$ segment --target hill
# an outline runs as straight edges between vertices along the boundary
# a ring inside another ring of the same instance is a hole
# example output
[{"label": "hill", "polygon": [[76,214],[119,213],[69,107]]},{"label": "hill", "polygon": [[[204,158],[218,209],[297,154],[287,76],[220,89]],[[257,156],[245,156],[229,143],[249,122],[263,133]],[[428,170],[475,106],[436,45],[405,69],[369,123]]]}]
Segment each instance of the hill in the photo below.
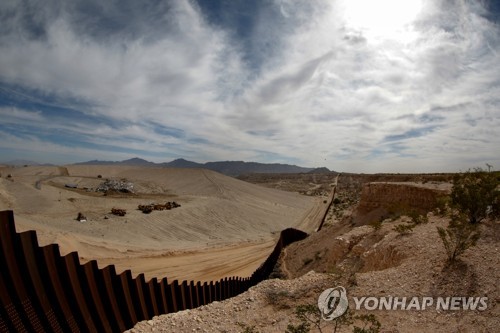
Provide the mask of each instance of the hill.
[{"label": "hill", "polygon": [[135,166],[153,166],[157,165],[153,162],[148,161],[140,158],[132,158],[127,160],[119,161],[109,161],[93,160],[84,162],[80,162],[72,165],[114,165]]},{"label": "hill", "polygon": [[324,167],[319,167],[321,168],[316,168],[308,172],[308,173],[315,174],[329,173],[331,172],[328,168]]},{"label": "hill", "polygon": [[199,163],[194,162],[183,159],[177,159],[175,160],[170,162],[166,162],[161,164],[160,165],[164,167],[175,168],[203,168],[204,165]]},{"label": "hill", "polygon": [[254,162],[234,161],[224,161],[222,162],[206,162],[203,166],[208,169],[232,176],[237,176],[242,174],[257,173],[303,173],[308,172],[312,170],[311,168],[306,168],[293,165],[273,163],[274,164],[266,164]]},{"label": "hill", "polygon": [[324,172],[329,172],[328,168],[317,168],[317,169],[298,166],[294,165],[275,163],[268,164],[264,163],[237,161],[219,161],[215,162],[199,163],[182,159],[177,159],[170,162],[158,163],[151,162],[138,158],[134,158],[122,161],[103,161],[95,160],[84,162],[76,163],[73,165],[121,165],[144,166],[155,166],[167,168],[201,168],[210,170],[234,177],[244,174],[257,173],[304,173],[311,172],[315,173]]}]

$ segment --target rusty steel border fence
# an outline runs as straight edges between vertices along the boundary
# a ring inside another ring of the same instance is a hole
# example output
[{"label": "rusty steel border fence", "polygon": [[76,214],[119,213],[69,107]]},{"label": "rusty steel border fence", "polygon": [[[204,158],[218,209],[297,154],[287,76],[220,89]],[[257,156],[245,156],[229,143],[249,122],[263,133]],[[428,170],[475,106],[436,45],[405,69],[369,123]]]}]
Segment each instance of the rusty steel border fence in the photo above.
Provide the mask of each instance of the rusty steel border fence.
[{"label": "rusty steel border fence", "polygon": [[273,251],[262,265],[249,278],[231,277],[209,282],[183,281],[153,278],[146,283],[144,273],[133,278],[130,269],[118,274],[113,264],[100,269],[94,260],[81,265],[76,251],[61,257],[58,244],[39,246],[35,231],[16,233],[13,211],[0,211],[0,332],[122,332],[134,326],[137,322],[150,319],[154,316],[198,307],[214,301],[220,301],[237,295],[269,277],[273,270],[283,248],[292,243],[307,237],[307,233],[291,228],[283,230]]}]

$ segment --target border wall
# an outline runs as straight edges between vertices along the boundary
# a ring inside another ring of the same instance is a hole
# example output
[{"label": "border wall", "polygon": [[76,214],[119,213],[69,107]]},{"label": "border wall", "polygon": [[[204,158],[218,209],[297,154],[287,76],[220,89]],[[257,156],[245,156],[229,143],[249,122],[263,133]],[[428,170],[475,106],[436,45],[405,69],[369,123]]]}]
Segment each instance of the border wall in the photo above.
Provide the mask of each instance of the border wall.
[{"label": "border wall", "polygon": [[35,231],[16,233],[13,211],[0,211],[0,332],[122,332],[134,326],[137,322],[150,319],[154,316],[190,309],[216,301],[220,301],[237,295],[269,277],[284,247],[307,237],[307,233],[291,228],[283,230],[273,251],[262,265],[249,278],[231,277],[215,281],[202,283],[154,278],[146,282],[143,273],[133,279],[130,269],[118,274],[113,264],[100,269],[95,260],[80,265],[77,251],[61,257],[58,245],[54,244],[39,247]]},{"label": "border wall", "polygon": [[[325,209],[322,215],[322,218],[320,223],[316,231],[320,231],[322,228],[327,218],[329,212],[333,204],[338,184],[332,190],[327,200],[326,208]],[[337,183],[338,181],[338,175],[337,177]]]}]

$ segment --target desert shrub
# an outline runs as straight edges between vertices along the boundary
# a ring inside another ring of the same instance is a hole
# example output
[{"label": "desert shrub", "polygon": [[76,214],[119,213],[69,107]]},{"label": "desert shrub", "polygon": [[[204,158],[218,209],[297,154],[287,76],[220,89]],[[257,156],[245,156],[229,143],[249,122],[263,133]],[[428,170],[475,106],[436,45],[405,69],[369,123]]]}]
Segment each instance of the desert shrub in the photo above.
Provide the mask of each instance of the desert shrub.
[{"label": "desert shrub", "polygon": [[99,174],[97,177],[97,178],[101,179],[102,177],[103,176]]},{"label": "desert shrub", "polygon": [[413,223],[418,224],[427,223],[428,219],[426,214],[422,209],[417,209],[406,203],[402,203],[398,202],[399,203],[394,203],[390,205],[387,209],[388,209],[388,214],[391,221],[395,221],[403,216],[407,216],[411,219]]},{"label": "desert shrub", "polygon": [[406,235],[412,232],[414,227],[415,227],[415,224],[400,224],[393,227],[393,230],[397,232],[401,235]]},{"label": "desert shrub", "polygon": [[456,175],[453,180],[453,185],[450,197],[451,199],[451,206],[457,211],[467,216],[469,223],[474,224],[479,223],[488,216],[492,216],[496,217],[500,216],[500,193],[497,189],[500,183],[494,172],[483,171],[482,169],[478,168],[473,171],[468,171],[462,174]]},{"label": "desert shrub", "polygon": [[427,223],[428,222],[428,218],[427,215],[421,214],[417,211],[415,210],[411,210],[404,215],[407,215],[415,225]]},{"label": "desert shrub", "polygon": [[453,262],[469,248],[475,246],[480,236],[477,224],[488,217],[496,217],[500,216],[500,193],[497,189],[500,183],[497,175],[493,172],[487,172],[477,167],[474,171],[468,171],[462,174],[455,175],[453,179],[453,185],[450,197],[450,204],[451,208],[446,212],[450,217],[450,222],[446,229],[437,226],[438,233],[444,245],[448,258],[448,262]]},{"label": "desert shrub", "polygon": [[316,305],[310,304],[304,304],[302,305],[298,305],[295,310],[295,315],[301,322],[296,326],[289,324],[286,331],[288,333],[305,333],[310,331],[311,324],[315,326],[322,333],[322,322],[321,313],[319,309]]},{"label": "desert shrub", "polygon": [[446,195],[443,195],[436,198],[436,202],[433,211],[434,214],[440,216],[446,216],[449,212],[450,201],[450,197]]},{"label": "desert shrub", "polygon": [[453,215],[450,222],[446,229],[437,226],[438,233],[444,245],[448,258],[448,262],[454,262],[458,256],[465,252],[469,248],[475,246],[480,236],[477,224],[469,223],[467,215]]},{"label": "desert shrub", "polygon": [[265,292],[264,296],[268,304],[269,304],[279,309],[284,309],[289,308],[291,307],[287,304],[287,300],[291,297],[291,294],[286,290],[280,290],[270,289]]},{"label": "desert shrub", "polygon": [[337,205],[343,202],[338,198],[335,198],[333,201],[334,204]]}]

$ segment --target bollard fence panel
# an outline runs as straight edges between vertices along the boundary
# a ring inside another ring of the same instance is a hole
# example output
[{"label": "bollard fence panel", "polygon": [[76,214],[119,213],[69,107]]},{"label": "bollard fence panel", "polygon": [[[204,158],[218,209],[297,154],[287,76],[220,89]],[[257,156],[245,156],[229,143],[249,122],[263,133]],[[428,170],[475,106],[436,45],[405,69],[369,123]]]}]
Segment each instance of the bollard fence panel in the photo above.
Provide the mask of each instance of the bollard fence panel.
[{"label": "bollard fence panel", "polygon": [[132,320],[130,319],[128,310],[125,299],[123,295],[120,281],[116,274],[114,266],[107,266],[102,269],[102,274],[106,290],[104,293],[108,295],[112,312],[112,317],[116,323],[119,331],[123,331],[132,324]]},{"label": "bollard fence panel", "polygon": [[39,248],[35,232],[29,231],[18,235],[21,241],[22,254],[26,260],[26,267],[29,278],[32,282],[33,294],[33,301],[37,303],[40,307],[39,311],[43,312],[40,317],[46,319],[44,324],[48,324],[52,332],[63,332],[64,320],[62,317],[56,315],[58,309],[54,310],[56,303],[54,299],[54,294],[51,292],[45,270],[43,265],[38,266],[42,259],[42,252],[36,250]]},{"label": "bollard fence panel", "polygon": [[134,326],[137,322],[150,319],[154,316],[197,307],[236,296],[269,277],[273,270],[284,247],[308,236],[304,232],[291,228],[283,230],[273,250],[269,256],[249,278],[227,277],[217,281],[203,282],[173,280],[169,282],[166,277],[159,280],[154,278],[146,282],[143,273],[133,279],[130,269],[118,274],[114,265],[99,269],[96,261],[90,261],[81,265],[76,251],[62,257],[56,244],[39,247],[35,231],[16,233],[13,211],[1,211],[0,216],[0,317],[0,332],[95,332],[121,332]]}]

